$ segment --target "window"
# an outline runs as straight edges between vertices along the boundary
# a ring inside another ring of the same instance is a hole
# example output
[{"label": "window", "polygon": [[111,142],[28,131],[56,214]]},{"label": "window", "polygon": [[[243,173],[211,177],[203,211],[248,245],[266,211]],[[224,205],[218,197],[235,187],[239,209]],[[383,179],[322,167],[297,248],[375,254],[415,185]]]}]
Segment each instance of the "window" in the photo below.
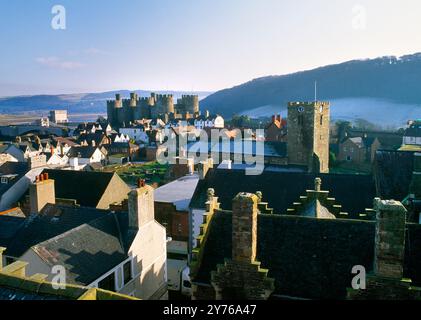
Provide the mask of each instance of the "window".
[{"label": "window", "polygon": [[178,253],[167,252],[167,259],[172,260],[187,261],[187,259],[188,259],[186,254]]},{"label": "window", "polygon": [[129,261],[125,263],[123,267],[124,279],[124,285],[125,285],[132,280],[132,261]]},{"label": "window", "polygon": [[113,273],[111,274],[99,282],[98,285],[99,288],[102,289],[110,291],[115,291],[115,273]]},{"label": "window", "polygon": [[321,115],[320,120],[320,124],[322,127],[323,123],[323,115]]},{"label": "window", "polygon": [[304,124],[304,120],[303,115],[299,115],[298,118],[298,123],[299,125],[303,125]]}]

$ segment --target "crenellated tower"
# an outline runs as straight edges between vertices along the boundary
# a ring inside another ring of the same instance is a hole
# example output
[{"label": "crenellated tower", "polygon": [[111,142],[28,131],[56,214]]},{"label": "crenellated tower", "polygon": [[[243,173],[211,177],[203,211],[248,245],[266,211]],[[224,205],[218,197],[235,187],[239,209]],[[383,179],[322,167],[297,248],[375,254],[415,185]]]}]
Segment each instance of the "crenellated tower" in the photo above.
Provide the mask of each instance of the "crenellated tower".
[{"label": "crenellated tower", "polygon": [[330,124],[330,102],[291,102],[288,106],[288,160],[290,165],[297,165],[306,166],[310,172],[329,173],[329,146]]}]

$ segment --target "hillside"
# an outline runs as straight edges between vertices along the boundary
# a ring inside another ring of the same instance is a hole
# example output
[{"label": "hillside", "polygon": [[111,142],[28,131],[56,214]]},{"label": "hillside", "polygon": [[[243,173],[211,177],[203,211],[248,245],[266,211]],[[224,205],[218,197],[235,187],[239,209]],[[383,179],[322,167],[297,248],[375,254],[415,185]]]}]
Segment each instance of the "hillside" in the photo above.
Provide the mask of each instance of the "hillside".
[{"label": "hillside", "polygon": [[[232,88],[217,92],[205,98],[201,103],[202,108],[206,108],[230,118],[234,114],[248,114],[252,115],[256,112],[260,115],[268,115],[275,110],[283,111],[288,101],[314,100],[314,81],[318,82],[318,100],[351,101],[359,100],[375,102],[367,104],[366,109],[378,108],[381,113],[382,102],[398,106],[403,105],[414,107],[421,104],[421,53],[399,57],[383,57],[375,59],[351,61],[287,75],[263,77]],[[364,107],[360,105],[355,107]],[[370,112],[374,110],[366,110]]]}]

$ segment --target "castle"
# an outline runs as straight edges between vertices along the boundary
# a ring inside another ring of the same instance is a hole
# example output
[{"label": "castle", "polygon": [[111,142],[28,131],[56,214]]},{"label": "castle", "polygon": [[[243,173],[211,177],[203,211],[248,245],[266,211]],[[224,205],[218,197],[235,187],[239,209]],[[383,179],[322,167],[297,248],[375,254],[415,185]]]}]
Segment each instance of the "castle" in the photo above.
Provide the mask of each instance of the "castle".
[{"label": "castle", "polygon": [[135,93],[130,93],[130,99],[122,99],[120,94],[116,94],[116,99],[107,101],[107,112],[109,124],[114,127],[124,127],[137,120],[146,119],[164,119],[162,120],[178,119],[189,120],[187,119],[198,117],[200,112],[199,105],[199,97],[196,95],[184,95],[174,103],[174,96],[170,94],[158,94],[152,93],[150,97],[140,97]]}]

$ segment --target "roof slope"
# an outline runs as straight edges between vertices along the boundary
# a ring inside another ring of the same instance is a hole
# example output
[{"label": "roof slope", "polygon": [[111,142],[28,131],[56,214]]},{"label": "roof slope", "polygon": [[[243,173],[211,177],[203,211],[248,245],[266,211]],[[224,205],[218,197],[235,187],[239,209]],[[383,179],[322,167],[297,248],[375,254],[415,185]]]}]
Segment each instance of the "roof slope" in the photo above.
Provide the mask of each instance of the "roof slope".
[{"label": "roof slope", "polygon": [[263,194],[263,200],[269,203],[277,214],[285,214],[288,208],[308,190],[314,189],[314,179],[319,176],[322,180],[322,186],[323,190],[330,191],[330,197],[334,197],[343,207],[343,211],[349,213],[351,217],[357,217],[359,214],[364,213],[366,208],[372,207],[372,202],[376,195],[373,177],[369,175],[320,174],[275,171],[265,170],[262,175],[254,176],[247,176],[243,170],[232,170],[210,169],[205,180],[200,180],[196,189],[189,207],[196,208],[204,208],[206,200],[207,189],[211,188],[215,189],[215,193],[218,197],[222,208],[228,209],[232,209],[232,200],[239,192],[249,192],[254,193],[260,190]]},{"label": "roof slope", "polygon": [[63,265],[67,271],[66,276],[73,284],[88,285],[128,258],[123,244],[120,240],[120,232],[117,220],[114,214],[110,213],[93,221],[89,222],[49,240],[35,245],[32,249],[50,266],[58,265]]},{"label": "roof slope", "polygon": [[[91,221],[99,218],[109,211],[106,211],[88,208],[77,208],[61,206],[47,205],[44,209],[42,213],[32,218],[26,219],[24,223],[20,225],[14,234],[10,234],[8,238],[9,243],[7,247],[6,255],[18,258],[24,254],[29,249],[33,246],[41,242],[48,240]],[[2,220],[8,217],[0,217],[0,228],[11,223],[6,220]]]},{"label": "roof slope", "polygon": [[96,207],[107,189],[115,173],[95,172],[61,170],[51,170],[47,169],[43,173],[49,173],[49,178],[55,180],[55,186],[56,198],[69,199],[76,200],[79,205],[89,207]]},{"label": "roof slope", "polygon": [[[375,222],[352,220],[323,220],[310,218],[273,215],[258,215],[257,260],[262,263],[261,267],[269,270],[268,277],[275,278],[275,290],[274,294],[295,297],[314,299],[342,299],[346,297],[346,288],[350,287],[352,276],[351,269],[357,265],[366,266],[368,272],[372,271],[374,256]],[[208,238],[204,247],[204,253],[198,274],[194,281],[201,283],[210,283],[210,272],[217,269],[217,265],[232,257],[232,212],[217,211],[211,221]],[[404,276],[412,279],[415,285],[419,285],[421,281],[421,255],[417,249],[421,243],[421,226],[408,224],[407,233],[407,240],[411,241],[411,245],[406,247],[405,266]]]}]

